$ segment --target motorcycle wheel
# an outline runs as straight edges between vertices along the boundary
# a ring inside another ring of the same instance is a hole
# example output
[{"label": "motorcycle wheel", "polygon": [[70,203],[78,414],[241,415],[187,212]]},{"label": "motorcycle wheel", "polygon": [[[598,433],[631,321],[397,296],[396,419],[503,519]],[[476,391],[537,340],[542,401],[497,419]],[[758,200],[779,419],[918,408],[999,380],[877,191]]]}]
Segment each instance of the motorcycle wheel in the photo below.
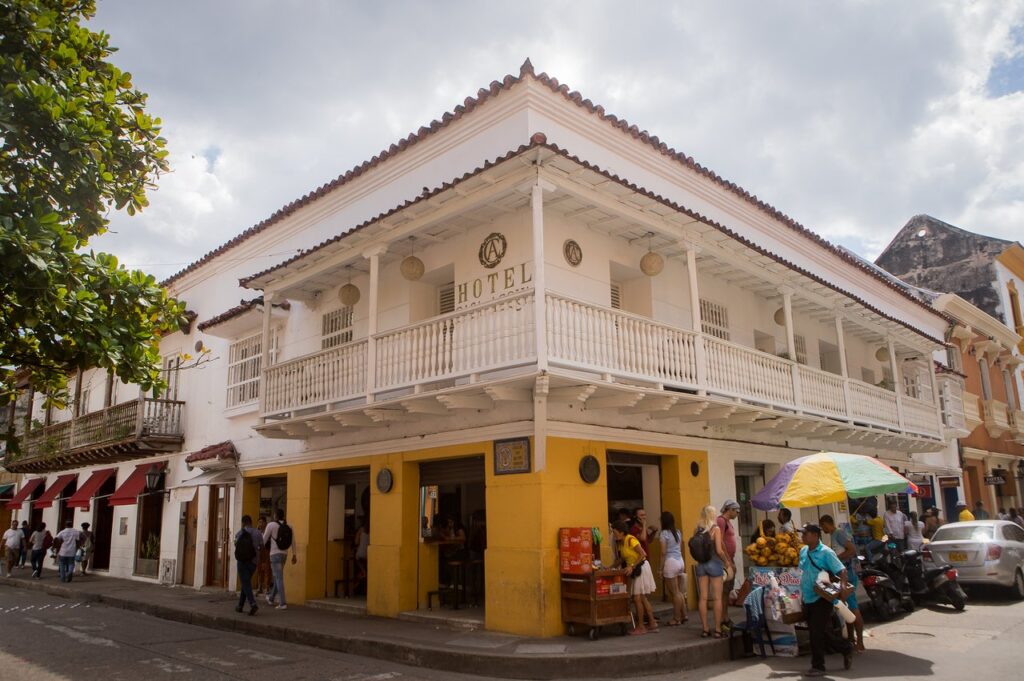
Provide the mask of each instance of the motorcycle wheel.
[{"label": "motorcycle wheel", "polygon": [[873,601],[874,609],[881,620],[886,621],[892,620],[895,614],[893,610],[884,594],[879,594]]},{"label": "motorcycle wheel", "polygon": [[960,594],[955,582],[947,582],[945,586],[946,597],[948,598],[956,611],[963,611],[965,608],[965,600]]}]

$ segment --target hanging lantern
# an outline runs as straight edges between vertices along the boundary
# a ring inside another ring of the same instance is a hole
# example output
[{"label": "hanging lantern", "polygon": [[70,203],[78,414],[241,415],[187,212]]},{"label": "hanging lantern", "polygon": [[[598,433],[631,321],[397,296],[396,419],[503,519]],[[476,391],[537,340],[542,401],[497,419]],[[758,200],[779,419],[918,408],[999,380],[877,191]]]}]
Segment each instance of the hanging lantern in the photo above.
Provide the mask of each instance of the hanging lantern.
[{"label": "hanging lantern", "polygon": [[353,307],[359,302],[361,295],[359,288],[351,283],[351,268],[346,268],[348,275],[348,282],[339,289],[339,299],[342,304],[349,307]]},{"label": "hanging lantern", "polygon": [[[411,246],[410,255],[403,259],[400,265],[400,271],[404,279],[411,281],[418,281],[423,275],[425,271],[425,266],[421,259],[415,256]],[[410,246],[412,243],[413,237],[410,237]]]},{"label": "hanging lantern", "polygon": [[651,238],[654,234],[650,232],[647,234],[649,242],[649,250],[642,258],[640,262],[640,269],[646,275],[651,277],[659,275],[664,267],[664,260],[662,256],[651,249]]},{"label": "hanging lantern", "polygon": [[783,326],[785,325],[785,311],[783,307],[779,307],[775,312],[773,316],[773,319],[776,325]]},{"label": "hanging lantern", "polygon": [[880,347],[875,353],[875,357],[877,361],[884,363],[889,361],[890,357],[888,349],[885,347]]}]

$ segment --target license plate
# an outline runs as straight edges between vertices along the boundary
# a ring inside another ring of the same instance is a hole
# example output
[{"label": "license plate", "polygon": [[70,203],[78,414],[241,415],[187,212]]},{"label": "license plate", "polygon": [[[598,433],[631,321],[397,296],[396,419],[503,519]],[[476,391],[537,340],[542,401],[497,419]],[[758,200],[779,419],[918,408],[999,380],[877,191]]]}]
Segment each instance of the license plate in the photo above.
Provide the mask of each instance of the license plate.
[{"label": "license plate", "polygon": [[953,562],[967,562],[967,553],[962,551],[951,551],[949,554],[949,560]]}]

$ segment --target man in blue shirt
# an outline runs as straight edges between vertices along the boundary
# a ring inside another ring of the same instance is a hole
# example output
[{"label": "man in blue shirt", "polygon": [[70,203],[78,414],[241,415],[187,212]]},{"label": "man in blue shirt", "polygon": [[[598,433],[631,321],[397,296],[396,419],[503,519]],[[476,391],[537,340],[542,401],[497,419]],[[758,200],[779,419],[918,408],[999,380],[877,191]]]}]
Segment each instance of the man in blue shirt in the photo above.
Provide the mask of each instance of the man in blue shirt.
[{"label": "man in blue shirt", "polygon": [[801,571],[801,593],[807,618],[812,655],[811,668],[805,675],[810,676],[822,676],[826,673],[825,662],[825,654],[828,647],[841,652],[844,659],[844,669],[850,669],[852,665],[852,646],[846,638],[836,632],[832,622],[834,606],[832,601],[820,596],[815,589],[815,584],[821,570],[839,577],[841,590],[847,588],[847,573],[846,569],[833,550],[821,543],[821,528],[813,524],[808,524],[803,526],[803,540],[805,544],[800,553],[799,564]]}]

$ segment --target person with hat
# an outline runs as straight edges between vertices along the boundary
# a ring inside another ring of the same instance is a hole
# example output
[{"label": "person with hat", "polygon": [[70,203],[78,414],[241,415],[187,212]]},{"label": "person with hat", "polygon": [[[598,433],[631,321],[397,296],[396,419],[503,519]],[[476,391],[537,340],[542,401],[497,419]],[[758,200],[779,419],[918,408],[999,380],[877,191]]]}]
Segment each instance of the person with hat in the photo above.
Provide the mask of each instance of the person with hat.
[{"label": "person with hat", "polygon": [[834,606],[832,601],[819,595],[815,587],[820,572],[825,571],[840,580],[840,591],[848,589],[847,570],[834,551],[821,542],[822,529],[816,524],[807,524],[803,526],[802,535],[805,546],[801,548],[799,559],[801,574],[800,590],[807,619],[811,650],[811,667],[805,676],[822,676],[826,674],[825,655],[828,648],[843,654],[844,670],[852,667],[853,646],[847,638],[837,633],[832,621]]},{"label": "person with hat", "polygon": [[848,637],[855,646],[858,651],[865,651],[864,638],[863,617],[860,610],[856,594],[858,579],[854,564],[857,559],[858,554],[854,541],[846,529],[837,526],[831,515],[822,515],[819,520],[820,529],[831,536],[833,550],[846,568],[848,581],[854,590],[846,600],[846,604],[856,618],[853,624],[847,625]]},{"label": "person with hat", "polygon": [[961,522],[975,521],[975,516],[969,509],[966,503],[962,500],[957,503],[956,509],[958,513],[958,521]]},{"label": "person with hat", "polygon": [[[717,519],[716,523],[719,529],[726,559],[723,581],[722,602],[726,605],[729,601],[729,594],[734,589],[736,572],[735,559],[737,547],[736,532],[732,522],[739,516],[740,506],[734,499],[728,499],[721,505],[721,512]],[[727,630],[731,628],[732,623],[726,608],[722,629]]]}]

